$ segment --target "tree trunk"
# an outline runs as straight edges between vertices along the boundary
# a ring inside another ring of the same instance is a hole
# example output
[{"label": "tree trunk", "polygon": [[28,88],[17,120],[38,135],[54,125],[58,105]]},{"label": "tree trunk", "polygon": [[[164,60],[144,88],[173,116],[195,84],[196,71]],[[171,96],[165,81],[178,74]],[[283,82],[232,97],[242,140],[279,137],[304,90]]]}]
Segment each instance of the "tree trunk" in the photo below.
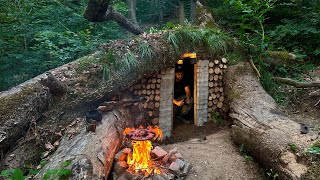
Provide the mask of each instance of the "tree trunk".
[{"label": "tree trunk", "polygon": [[179,22],[180,24],[184,24],[185,20],[185,18],[184,5],[182,1],[179,1]]},{"label": "tree trunk", "polygon": [[[230,105],[231,112],[230,115],[234,120],[234,124],[232,127],[233,138],[236,143],[245,147],[255,159],[265,166],[272,169],[283,177],[283,179],[301,179],[302,175],[307,173],[307,168],[308,166],[301,161],[303,152],[305,152],[306,148],[312,144],[316,138],[314,137],[315,133],[311,132],[307,134],[301,134],[300,129],[300,125],[286,117],[278,108],[274,100],[262,88],[253,71],[248,64],[242,63],[228,68],[225,78],[226,92]],[[291,146],[296,146],[294,151]]]},{"label": "tree trunk", "polygon": [[194,0],[190,0],[190,21],[193,23],[195,19],[196,13],[196,1]]},{"label": "tree trunk", "polygon": [[51,95],[48,88],[43,87],[42,85],[38,83],[39,77],[45,77],[42,75],[28,81],[15,87],[8,91],[0,92],[0,125],[1,123],[0,132],[0,159],[12,147],[12,145],[16,144],[18,139],[25,135],[28,131],[29,125],[32,121],[36,121],[42,117],[42,112],[46,110],[51,100]]},{"label": "tree trunk", "polygon": [[139,27],[132,23],[124,16],[118,12],[114,10],[110,4],[110,0],[89,0],[86,9],[84,13],[84,17],[88,20],[92,22],[100,22],[107,21],[111,20],[116,22],[122,27],[130,32],[134,34],[140,34],[144,32]]},{"label": "tree trunk", "polygon": [[52,160],[38,173],[36,179],[42,179],[43,175],[51,169],[61,169],[62,163],[71,160],[71,164],[65,168],[73,170],[70,178],[81,179],[106,179],[112,167],[114,157],[119,148],[122,143],[123,137],[122,132],[127,127],[133,127],[132,116],[127,111],[122,109],[118,110],[117,109],[103,115],[102,122],[97,125],[95,133],[91,132],[87,132],[83,128],[80,133],[71,139],[67,137],[64,137],[59,147],[50,159]]},{"label": "tree trunk", "polygon": [[136,0],[127,0],[127,3],[129,11],[129,18],[134,24],[138,24],[136,16]]},{"label": "tree trunk", "polygon": [[[1,125],[0,132],[0,147],[2,156],[2,160],[0,169],[8,167],[13,168],[24,165],[25,161],[38,160],[42,148],[29,148],[36,146],[43,146],[48,140],[48,136],[59,130],[59,126],[68,124],[85,115],[88,110],[96,108],[103,102],[107,100],[115,94],[119,93],[132,85],[146,74],[160,70],[164,68],[173,66],[176,60],[176,55],[175,51],[167,41],[165,34],[140,35],[140,38],[130,41],[130,49],[137,58],[138,64],[130,69],[126,69],[123,73],[119,73],[123,69],[119,69],[107,80],[103,80],[103,72],[104,62],[108,57],[105,52],[111,49],[117,54],[124,55],[127,53],[128,42],[120,41],[115,41],[104,45],[100,48],[105,49],[88,56],[83,57],[75,61],[49,71],[56,79],[67,85],[67,93],[61,96],[52,96],[48,88],[41,85],[40,81],[47,77],[44,73],[16,87],[4,92],[0,92],[0,121]],[[154,52],[154,57],[147,61],[140,56],[138,45],[142,42],[148,43]],[[36,122],[36,129],[44,133],[43,134],[35,133],[31,129],[26,137],[31,122]],[[121,62],[121,58],[116,60]],[[115,67],[107,67],[112,69]],[[8,154],[11,147],[10,154]],[[13,156],[9,155],[16,154]]]}]

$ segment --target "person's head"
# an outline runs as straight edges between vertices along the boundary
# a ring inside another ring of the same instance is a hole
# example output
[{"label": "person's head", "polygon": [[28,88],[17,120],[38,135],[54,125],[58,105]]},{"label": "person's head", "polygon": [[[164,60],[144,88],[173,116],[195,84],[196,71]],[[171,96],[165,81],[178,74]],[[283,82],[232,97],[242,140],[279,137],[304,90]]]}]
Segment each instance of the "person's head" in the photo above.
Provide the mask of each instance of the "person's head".
[{"label": "person's head", "polygon": [[176,71],[175,74],[175,81],[178,82],[182,80],[184,75],[183,71]]}]

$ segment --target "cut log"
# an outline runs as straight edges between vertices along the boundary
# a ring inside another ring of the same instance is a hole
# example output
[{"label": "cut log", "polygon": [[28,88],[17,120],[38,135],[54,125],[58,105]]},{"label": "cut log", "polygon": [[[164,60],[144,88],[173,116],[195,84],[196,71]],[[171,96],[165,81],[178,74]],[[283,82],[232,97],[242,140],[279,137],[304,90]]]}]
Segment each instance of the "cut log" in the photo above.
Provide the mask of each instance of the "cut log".
[{"label": "cut log", "polygon": [[154,100],[154,95],[151,94],[149,97],[149,100]]},{"label": "cut log", "polygon": [[[255,72],[251,69],[249,64],[245,63],[241,63],[228,69],[226,75],[225,82],[226,86],[225,91],[226,95],[229,99],[231,112],[230,115],[234,121],[232,128],[233,139],[236,143],[245,147],[254,158],[269,169],[272,169],[280,175],[281,179],[301,179],[302,175],[307,173],[307,165],[299,160],[298,154],[303,154],[310,145],[315,142],[315,133],[311,131],[307,134],[300,134],[300,124],[297,123],[291,120],[280,111],[276,103],[271,96],[266,93],[260,84],[256,76]],[[289,147],[293,144],[297,147],[296,152],[292,152]]]},{"label": "cut log", "polygon": [[95,133],[85,131],[85,129],[81,130],[80,133],[71,139],[64,137],[57,151],[52,155],[51,160],[37,175],[34,179],[42,179],[43,175],[50,169],[60,169],[62,163],[68,160],[71,160],[71,164],[65,168],[71,169],[73,173],[71,179],[75,178],[78,179],[107,179],[107,178],[112,166],[114,157],[122,142],[123,137],[122,133],[125,127],[133,127],[133,123],[129,120],[131,115],[126,111],[122,109],[120,110],[115,110],[104,115],[101,122],[97,125]]},{"label": "cut log", "polygon": [[219,64],[219,60],[214,60],[214,64]]},{"label": "cut log", "polygon": [[219,109],[223,107],[223,103],[222,102],[218,102],[217,104],[217,108],[219,108]]},{"label": "cut log", "polygon": [[211,73],[209,76],[209,81],[213,81],[214,77]]},{"label": "cut log", "polygon": [[214,70],[215,75],[216,74],[220,74],[221,72],[220,68],[219,67],[215,67]]},{"label": "cut log", "polygon": [[155,108],[159,108],[160,107],[160,103],[159,102],[155,102]]},{"label": "cut log", "polygon": [[157,79],[155,78],[152,79],[152,84],[155,84],[157,81]]},{"label": "cut log", "polygon": [[209,62],[209,67],[212,68],[214,67],[214,62]]},{"label": "cut log", "polygon": [[220,78],[219,77],[218,75],[214,75],[214,81],[216,81]]},{"label": "cut log", "polygon": [[154,116],[153,115],[153,111],[148,111],[149,118],[150,117]]},{"label": "cut log", "polygon": [[226,58],[222,58],[221,60],[223,63],[227,63],[227,59]]},{"label": "cut log", "polygon": [[154,125],[158,125],[159,123],[159,118],[154,118],[152,121],[153,126]]},{"label": "cut log", "polygon": [[160,99],[160,95],[155,95],[155,101],[159,101]]},{"label": "cut log", "polygon": [[214,69],[213,68],[209,68],[209,74],[213,74],[214,73]]}]

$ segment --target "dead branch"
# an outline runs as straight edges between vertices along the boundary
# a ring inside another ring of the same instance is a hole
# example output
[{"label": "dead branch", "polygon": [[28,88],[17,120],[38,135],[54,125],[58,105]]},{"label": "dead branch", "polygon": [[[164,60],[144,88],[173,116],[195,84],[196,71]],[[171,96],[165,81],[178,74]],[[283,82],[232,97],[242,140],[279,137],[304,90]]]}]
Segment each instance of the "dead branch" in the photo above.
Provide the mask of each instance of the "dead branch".
[{"label": "dead branch", "polygon": [[273,77],[272,79],[276,82],[293,86],[297,88],[305,88],[316,87],[320,87],[320,81],[308,82],[298,82],[289,78]]},{"label": "dead branch", "polygon": [[249,62],[250,66],[252,67],[257,77],[260,78],[261,76],[259,71],[254,64],[251,58],[250,57]]}]

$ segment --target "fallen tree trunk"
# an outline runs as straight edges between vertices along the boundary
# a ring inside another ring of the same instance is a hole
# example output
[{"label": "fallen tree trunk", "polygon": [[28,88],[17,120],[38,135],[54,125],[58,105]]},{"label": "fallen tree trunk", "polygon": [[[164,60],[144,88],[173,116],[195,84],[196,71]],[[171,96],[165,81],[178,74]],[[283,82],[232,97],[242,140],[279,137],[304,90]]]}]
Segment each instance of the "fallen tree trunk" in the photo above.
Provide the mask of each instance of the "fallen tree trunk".
[{"label": "fallen tree trunk", "polygon": [[297,88],[305,88],[316,87],[320,87],[320,81],[310,82],[300,82],[293,80],[289,78],[273,77],[272,80],[276,81],[276,82],[285,84],[293,86]]},{"label": "fallen tree trunk", "polygon": [[[0,145],[1,165],[0,169],[24,166],[25,161],[33,161],[39,159],[41,148],[29,148],[34,146],[35,141],[29,138],[40,138],[36,141],[41,147],[48,138],[44,136],[24,138],[29,129],[29,124],[33,121],[37,122],[37,128],[46,131],[52,130],[62,124],[69,124],[77,118],[84,116],[86,111],[98,107],[98,105],[117,93],[119,93],[129,87],[145,75],[167,67],[171,67],[175,62],[176,53],[174,49],[166,39],[166,34],[162,33],[151,35],[143,34],[138,39],[130,41],[117,40],[102,46],[100,50],[93,54],[81,58],[77,60],[49,71],[57,84],[59,81],[64,84],[61,89],[66,90],[66,92],[60,91],[57,93],[51,89],[42,85],[45,78],[46,80],[46,73],[40,75],[12,89],[0,93],[0,121],[1,125],[0,132]],[[129,51],[136,56],[137,64],[129,69],[123,69],[127,67],[122,64],[123,60],[121,55],[126,55]],[[143,59],[139,53],[139,45],[143,43],[148,44],[154,56],[149,60]],[[104,71],[104,67],[113,70],[109,79],[103,77]],[[112,61],[116,56],[118,64],[111,64],[107,61]],[[112,51],[115,53],[110,58],[106,51]],[[19,142],[25,144],[24,146],[18,145],[18,138],[23,138]],[[8,154],[9,149],[14,149]],[[127,48],[130,43],[130,50]],[[16,156],[9,156],[14,153]],[[115,66],[120,67],[118,70]]]},{"label": "fallen tree trunk", "polygon": [[236,143],[245,147],[253,157],[263,165],[271,169],[281,175],[283,179],[301,179],[302,175],[307,173],[308,166],[301,160],[302,153],[314,142],[317,137],[312,131],[307,134],[300,134],[300,125],[286,117],[278,108],[274,100],[264,90],[257,79],[253,71],[248,64],[241,63],[228,69],[225,78],[226,92],[230,105],[231,112],[230,115],[234,120],[234,124],[232,127],[233,138]]},{"label": "fallen tree trunk", "polygon": [[[102,121],[97,126],[95,133],[91,132],[87,132],[83,128],[80,133],[71,139],[64,137],[61,142],[61,144],[54,154],[50,157],[51,161],[38,173],[35,179],[42,179],[49,172],[55,169],[60,169],[64,168],[73,171],[70,178],[79,179],[106,179],[112,167],[114,157],[119,148],[122,143],[123,137],[122,133],[125,127],[133,127],[132,118],[126,110],[120,109],[119,110],[115,109],[113,111],[103,115]],[[68,161],[72,161],[67,167],[63,167],[63,163]],[[52,173],[51,179],[56,179],[58,174]]]}]

